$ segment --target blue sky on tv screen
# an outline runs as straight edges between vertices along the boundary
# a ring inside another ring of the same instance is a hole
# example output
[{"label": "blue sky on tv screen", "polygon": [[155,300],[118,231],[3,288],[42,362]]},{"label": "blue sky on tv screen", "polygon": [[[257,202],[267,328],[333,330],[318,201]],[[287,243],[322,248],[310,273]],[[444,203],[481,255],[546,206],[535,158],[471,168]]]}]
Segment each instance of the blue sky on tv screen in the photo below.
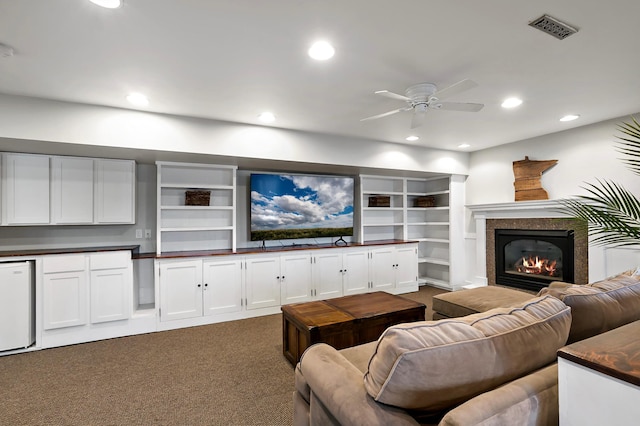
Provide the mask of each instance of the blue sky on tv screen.
[{"label": "blue sky on tv screen", "polygon": [[349,177],[293,175],[251,174],[251,231],[281,229],[304,228],[320,228],[353,227],[353,213],[354,179]]}]

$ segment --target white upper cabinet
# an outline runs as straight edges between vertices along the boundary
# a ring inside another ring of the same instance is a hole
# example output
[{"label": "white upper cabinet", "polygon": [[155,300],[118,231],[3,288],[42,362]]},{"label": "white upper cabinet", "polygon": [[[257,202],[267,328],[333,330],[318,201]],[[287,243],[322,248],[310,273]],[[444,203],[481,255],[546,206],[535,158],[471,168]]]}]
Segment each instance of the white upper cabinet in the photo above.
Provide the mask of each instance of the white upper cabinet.
[{"label": "white upper cabinet", "polygon": [[50,156],[23,154],[14,154],[8,153],[3,156],[4,169],[3,184],[3,200],[2,204],[4,212],[3,216],[5,225],[18,225],[49,224],[50,220],[49,168]]},{"label": "white upper cabinet", "polygon": [[2,201],[2,225],[37,225],[130,224],[135,223],[135,161],[102,159],[79,157],[5,153],[2,156]]},{"label": "white upper cabinet", "polygon": [[96,159],[96,208],[95,223],[100,224],[131,224],[135,223],[135,162],[127,160],[118,160]]},{"label": "white upper cabinet", "polygon": [[90,158],[70,157],[52,157],[52,223],[59,224],[93,224],[94,216],[94,160]]}]

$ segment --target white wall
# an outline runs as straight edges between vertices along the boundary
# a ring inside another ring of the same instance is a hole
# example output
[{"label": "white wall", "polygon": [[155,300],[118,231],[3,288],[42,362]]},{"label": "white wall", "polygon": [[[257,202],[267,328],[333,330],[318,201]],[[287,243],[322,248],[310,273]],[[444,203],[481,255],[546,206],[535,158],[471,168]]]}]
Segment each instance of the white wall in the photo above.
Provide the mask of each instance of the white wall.
[{"label": "white wall", "polygon": [[[469,175],[466,182],[466,205],[514,202],[514,188],[513,161],[523,160],[526,155],[532,160],[544,160],[557,159],[558,163],[542,175],[542,185],[549,195],[549,199],[557,199],[584,194],[583,186],[587,183],[596,183],[596,179],[609,179],[622,184],[630,191],[640,195],[640,177],[629,171],[620,160],[621,155],[615,151],[616,136],[621,136],[616,126],[623,121],[628,121],[629,117],[622,117],[562,132],[534,138],[471,153],[469,165]],[[623,269],[638,266],[638,250],[631,252],[592,246],[589,252],[589,281],[602,279]],[[475,263],[475,224],[469,212],[467,212],[466,225],[466,263],[468,267],[466,277],[468,283],[473,282]]]}]

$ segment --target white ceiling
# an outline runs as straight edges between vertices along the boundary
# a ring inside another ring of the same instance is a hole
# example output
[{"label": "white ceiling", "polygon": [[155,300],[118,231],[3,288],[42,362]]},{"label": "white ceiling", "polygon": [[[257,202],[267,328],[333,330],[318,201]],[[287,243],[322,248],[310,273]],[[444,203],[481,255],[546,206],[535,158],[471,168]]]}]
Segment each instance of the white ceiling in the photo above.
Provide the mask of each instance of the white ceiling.
[{"label": "white ceiling", "polygon": [[[466,150],[476,150],[640,112],[639,0],[540,0],[536,1],[472,0],[126,0],[122,8],[108,11],[83,0],[0,0],[0,43],[13,47],[15,56],[0,59],[0,93],[20,95],[118,107],[131,108],[124,97],[131,91],[144,92],[150,99],[149,111],[255,124],[259,113],[268,109],[277,115],[276,127],[404,143],[406,135],[415,134],[422,139],[411,144],[454,150],[463,142],[472,145]],[[479,86],[446,100],[486,104],[479,113],[430,111],[424,126],[410,131],[411,114],[406,112],[373,121],[361,122],[362,118],[404,106],[402,102],[373,95],[374,91],[384,89],[402,94],[409,85],[430,81],[442,89],[467,77]],[[579,29],[578,33],[562,41],[528,26],[529,22],[546,13]],[[331,61],[317,62],[305,55],[310,43],[320,38],[332,41],[337,53]],[[515,95],[525,100],[523,106],[509,111],[499,107],[503,98]],[[563,124],[557,119],[568,113],[581,114],[581,119]]]}]

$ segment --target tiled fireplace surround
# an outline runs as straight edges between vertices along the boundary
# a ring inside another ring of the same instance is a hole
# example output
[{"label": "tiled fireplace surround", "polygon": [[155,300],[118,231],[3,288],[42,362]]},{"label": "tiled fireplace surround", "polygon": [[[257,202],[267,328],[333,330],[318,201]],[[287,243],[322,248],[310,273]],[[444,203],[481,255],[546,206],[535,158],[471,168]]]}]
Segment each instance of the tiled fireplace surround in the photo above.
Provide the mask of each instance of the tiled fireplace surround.
[{"label": "tiled fireplace surround", "polygon": [[579,283],[587,283],[589,278],[588,253],[588,238],[585,231],[576,230],[575,222],[557,211],[558,203],[550,200],[530,201],[509,203],[466,206],[472,211],[476,226],[476,272],[475,283],[479,285],[495,285],[495,229],[553,230],[574,230],[574,282]]}]

